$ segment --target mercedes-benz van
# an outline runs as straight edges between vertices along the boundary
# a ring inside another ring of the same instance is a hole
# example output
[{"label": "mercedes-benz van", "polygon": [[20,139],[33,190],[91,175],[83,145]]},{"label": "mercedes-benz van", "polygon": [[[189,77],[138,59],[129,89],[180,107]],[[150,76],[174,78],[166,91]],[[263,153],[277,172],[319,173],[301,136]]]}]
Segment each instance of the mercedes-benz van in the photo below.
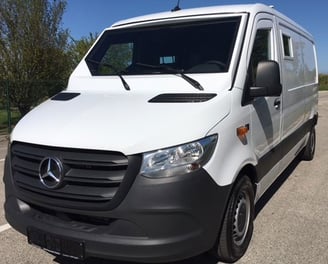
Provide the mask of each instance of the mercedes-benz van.
[{"label": "mercedes-benz van", "polygon": [[314,40],[308,32],[273,8],[259,4],[190,9],[149,15],[118,22],[105,30],[71,75],[67,89],[35,108],[18,123],[11,135],[4,175],[6,197],[5,214],[9,224],[28,238],[28,242],[56,254],[81,259],[92,257],[155,263],[182,259],[208,251],[224,262],[234,262],[243,256],[250,242],[253,229],[254,205],[285,168],[297,157],[307,160],[313,159],[315,148],[315,127],[318,115],[318,74]]}]

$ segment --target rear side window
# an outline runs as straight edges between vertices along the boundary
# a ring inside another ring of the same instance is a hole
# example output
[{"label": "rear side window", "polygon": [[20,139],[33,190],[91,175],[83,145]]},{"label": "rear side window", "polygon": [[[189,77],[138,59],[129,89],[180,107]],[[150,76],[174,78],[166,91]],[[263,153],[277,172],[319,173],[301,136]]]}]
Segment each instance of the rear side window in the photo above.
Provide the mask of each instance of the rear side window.
[{"label": "rear side window", "polygon": [[291,37],[284,34],[282,36],[283,41],[283,45],[284,55],[286,57],[292,58],[293,57],[292,48],[292,41]]},{"label": "rear side window", "polygon": [[317,75],[316,60],[314,44],[312,40],[303,35],[302,33],[287,27],[280,25],[280,43],[281,48],[283,54],[282,67],[284,82],[284,88],[287,90],[293,89],[293,88],[316,83],[317,79]]}]

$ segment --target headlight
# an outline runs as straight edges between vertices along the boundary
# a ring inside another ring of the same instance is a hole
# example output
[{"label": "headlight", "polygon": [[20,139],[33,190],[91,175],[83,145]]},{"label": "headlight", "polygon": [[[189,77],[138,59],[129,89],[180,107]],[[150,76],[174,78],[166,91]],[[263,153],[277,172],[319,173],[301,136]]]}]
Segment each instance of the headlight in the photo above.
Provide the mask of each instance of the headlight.
[{"label": "headlight", "polygon": [[208,161],[212,154],[214,150],[217,140],[217,135],[213,135],[194,142],[188,143],[178,146],[160,150],[146,153],[143,154],[143,161],[140,173],[144,176],[157,178],[164,177],[169,177],[182,174],[188,173],[196,170],[200,168]]}]

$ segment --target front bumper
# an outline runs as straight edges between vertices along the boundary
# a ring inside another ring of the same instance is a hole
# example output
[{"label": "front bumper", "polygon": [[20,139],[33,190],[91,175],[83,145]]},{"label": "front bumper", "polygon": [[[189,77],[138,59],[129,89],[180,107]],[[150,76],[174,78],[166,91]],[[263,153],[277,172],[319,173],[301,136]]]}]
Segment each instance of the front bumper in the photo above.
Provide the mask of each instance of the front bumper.
[{"label": "front bumper", "polygon": [[221,224],[231,189],[231,186],[219,187],[206,171],[202,169],[189,174],[176,177],[157,179],[151,179],[138,175],[135,179],[125,198],[116,208],[106,211],[75,210],[62,208],[58,205],[53,207],[32,204],[28,201],[19,200],[19,190],[15,187],[11,173],[10,159],[6,158],[4,178],[6,198],[5,205],[5,215],[9,224],[18,231],[26,235],[28,229],[34,228],[61,237],[83,242],[85,249],[85,258],[92,257],[154,263],[159,262],[173,261],[197,255],[210,249],[215,243]]}]

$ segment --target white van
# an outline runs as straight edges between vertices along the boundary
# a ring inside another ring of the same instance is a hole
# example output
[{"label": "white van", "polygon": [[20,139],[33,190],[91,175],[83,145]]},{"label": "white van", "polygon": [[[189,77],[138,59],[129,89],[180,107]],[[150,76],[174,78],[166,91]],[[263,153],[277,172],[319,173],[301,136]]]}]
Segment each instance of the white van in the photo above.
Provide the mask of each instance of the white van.
[{"label": "white van", "polygon": [[35,108],[19,122],[12,134],[6,162],[4,179],[6,192],[5,213],[10,225],[28,237],[28,241],[52,253],[80,259],[91,257],[148,262],[152,263],[178,260],[209,251],[222,261],[233,262],[241,258],[247,249],[252,235],[255,203],[288,165],[297,157],[309,160],[313,159],[315,148],[315,127],[318,116],[318,73],[314,41],[309,33],[273,8],[260,4],[223,6],[183,10],[150,15],[122,21],[105,30],[71,76],[67,89]]}]

